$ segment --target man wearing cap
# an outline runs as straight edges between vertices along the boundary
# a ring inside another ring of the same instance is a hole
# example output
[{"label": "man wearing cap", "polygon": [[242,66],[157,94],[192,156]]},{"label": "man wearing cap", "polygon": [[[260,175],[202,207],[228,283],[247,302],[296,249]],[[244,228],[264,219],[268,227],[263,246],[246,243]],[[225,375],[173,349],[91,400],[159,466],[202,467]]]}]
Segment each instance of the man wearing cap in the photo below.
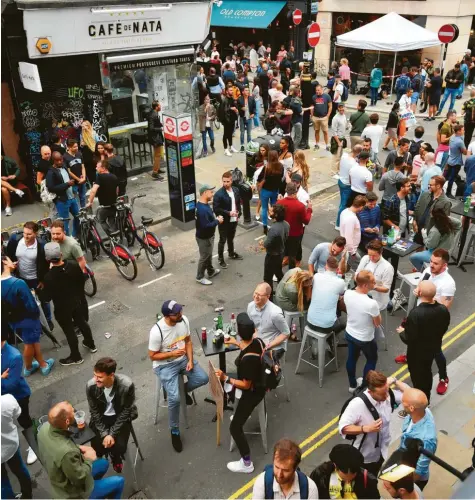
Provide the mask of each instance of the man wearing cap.
[{"label": "man wearing cap", "polygon": [[[215,188],[207,184],[203,184],[200,189],[200,197],[196,207],[196,213],[195,217],[196,221],[196,239],[198,246],[200,255],[196,279],[197,282],[203,285],[213,285],[210,279],[220,273],[220,270],[213,267],[212,258],[216,226],[223,223],[224,219],[222,215],[215,216],[209,204],[213,197],[213,192]],[[208,274],[208,278],[205,278],[205,270]]]},{"label": "man wearing cap", "polygon": [[[168,396],[169,425],[171,433],[172,447],[178,452],[182,451],[182,443],[179,428],[180,396],[179,385],[179,377],[186,373],[187,379],[185,386],[185,393],[191,392],[197,388],[208,383],[208,376],[198,364],[193,359],[193,348],[191,338],[189,321],[182,313],[183,306],[171,299],[163,303],[161,311],[163,316],[152,328],[150,332],[148,351],[149,356],[153,363],[153,370],[160,379],[162,385]],[[192,398],[187,393],[186,404],[193,404]]]},{"label": "man wearing cap", "polygon": [[[303,179],[301,175],[297,173],[293,173],[291,177],[291,181],[297,188],[297,199],[306,206],[308,202],[310,199],[310,197],[308,193],[302,186],[302,181]],[[284,197],[288,197],[287,192]]]},{"label": "man wearing cap", "polygon": [[50,264],[50,269],[46,274],[43,281],[44,287],[39,292],[40,299],[44,301],[53,301],[56,320],[63,330],[70,348],[70,354],[67,358],[59,359],[59,363],[64,366],[82,364],[84,360],[79,352],[77,335],[74,330],[73,320],[83,335],[82,345],[93,353],[97,352],[91,330],[87,320],[88,307],[84,292],[84,275],[78,263],[72,260],[64,261],[59,243],[55,242],[45,244],[45,258]]}]

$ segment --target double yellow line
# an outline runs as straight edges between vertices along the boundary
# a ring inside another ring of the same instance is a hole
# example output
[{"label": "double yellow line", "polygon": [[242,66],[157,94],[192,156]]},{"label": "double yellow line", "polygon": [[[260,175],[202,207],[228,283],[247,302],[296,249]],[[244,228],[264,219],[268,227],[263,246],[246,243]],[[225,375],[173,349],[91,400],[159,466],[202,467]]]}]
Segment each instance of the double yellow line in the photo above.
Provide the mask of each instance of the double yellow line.
[{"label": "double yellow line", "polygon": [[[339,417],[336,416],[299,444],[302,449],[309,446],[302,454],[302,458],[307,457],[326,442],[338,433],[338,423]],[[444,351],[455,342],[466,334],[475,327],[475,312],[474,312],[445,334],[443,341],[442,350]],[[229,500],[241,498],[251,498],[253,493],[248,491],[253,487],[256,478],[254,478],[230,496]],[[407,369],[407,365],[404,365],[390,376],[403,380],[407,379],[410,375]],[[311,445],[315,440],[316,442]]]}]

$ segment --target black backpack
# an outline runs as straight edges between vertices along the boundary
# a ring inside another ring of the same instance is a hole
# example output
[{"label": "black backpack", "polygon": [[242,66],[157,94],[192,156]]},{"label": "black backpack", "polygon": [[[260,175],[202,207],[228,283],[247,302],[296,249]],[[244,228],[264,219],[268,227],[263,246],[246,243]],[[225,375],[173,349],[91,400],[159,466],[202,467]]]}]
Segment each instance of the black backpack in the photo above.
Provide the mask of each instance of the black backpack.
[{"label": "black backpack", "polygon": [[279,386],[282,376],[282,370],[279,361],[274,359],[273,352],[265,350],[265,345],[261,338],[257,338],[257,339],[261,345],[263,353],[260,355],[256,353],[246,353],[241,359],[247,356],[256,356],[261,358],[261,380],[258,386],[259,388],[263,388],[267,391],[275,389]]},{"label": "black backpack", "polygon": [[237,167],[231,171],[232,177],[232,185],[236,187],[237,187],[244,182],[244,177],[242,171]]},{"label": "black backpack", "polygon": [[[365,385],[361,385],[356,389],[354,393],[343,405],[339,416],[339,420],[340,420],[347,407],[350,402],[356,398],[362,399],[365,405],[370,412],[375,421],[379,419],[380,415],[367,396],[364,392],[367,388]],[[389,387],[389,392],[391,407],[391,413],[398,405],[396,402],[394,392]],[[358,436],[356,435],[345,435],[345,439],[352,441],[352,445]],[[367,436],[365,433],[359,445],[358,450],[360,450]],[[375,447],[379,447],[379,434],[378,432]]]}]

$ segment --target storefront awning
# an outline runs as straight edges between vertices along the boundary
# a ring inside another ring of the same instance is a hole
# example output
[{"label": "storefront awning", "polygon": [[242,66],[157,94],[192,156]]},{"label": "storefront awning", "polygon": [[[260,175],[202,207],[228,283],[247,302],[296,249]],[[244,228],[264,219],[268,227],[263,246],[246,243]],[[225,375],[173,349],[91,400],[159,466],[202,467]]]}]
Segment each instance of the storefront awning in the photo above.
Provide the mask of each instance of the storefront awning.
[{"label": "storefront awning", "polygon": [[261,1],[231,0],[224,0],[223,2],[213,3],[211,26],[236,27],[265,29],[271,23],[286,4],[286,1]]}]

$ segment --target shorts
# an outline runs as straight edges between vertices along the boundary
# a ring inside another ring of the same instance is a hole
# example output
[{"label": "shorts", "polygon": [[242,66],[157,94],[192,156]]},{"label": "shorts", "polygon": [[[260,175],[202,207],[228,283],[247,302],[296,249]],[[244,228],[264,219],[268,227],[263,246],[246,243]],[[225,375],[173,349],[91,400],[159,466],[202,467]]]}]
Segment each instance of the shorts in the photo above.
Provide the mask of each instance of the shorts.
[{"label": "shorts", "polygon": [[419,92],[416,92],[414,91],[411,97],[411,102],[412,104],[416,104],[419,98]]},{"label": "shorts", "polygon": [[38,321],[36,326],[24,328],[25,327],[16,327],[15,330],[17,334],[21,337],[24,344],[27,345],[39,343],[42,331],[41,323]]},{"label": "shorts", "polygon": [[430,95],[429,98],[429,105],[431,106],[435,106],[438,108],[440,104],[441,96],[441,94],[438,94],[434,95]]},{"label": "shorts", "polygon": [[319,132],[320,130],[325,133],[327,133],[329,128],[328,123],[328,117],[324,117],[320,118],[318,117],[312,116],[312,121],[314,126],[315,132]]},{"label": "shorts", "polygon": [[387,134],[390,139],[397,139],[397,128],[388,128],[387,130]]}]

